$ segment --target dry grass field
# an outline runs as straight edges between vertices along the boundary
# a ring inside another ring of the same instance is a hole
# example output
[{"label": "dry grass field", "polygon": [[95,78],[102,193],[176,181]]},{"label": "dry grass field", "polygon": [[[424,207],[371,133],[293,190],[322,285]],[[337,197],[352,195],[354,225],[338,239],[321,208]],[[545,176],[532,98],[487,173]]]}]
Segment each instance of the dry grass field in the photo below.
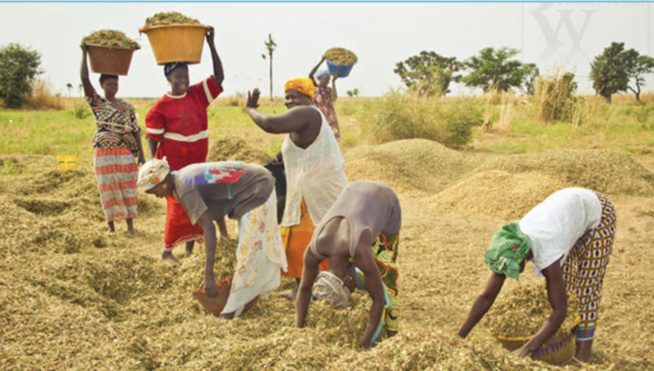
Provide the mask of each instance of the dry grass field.
[{"label": "dry grass field", "polygon": [[[312,305],[306,329],[294,329],[294,306],[274,292],[236,320],[229,321],[206,315],[191,294],[202,284],[204,258],[202,245],[188,259],[178,250],[179,266],[173,267],[160,263],[165,212],[164,201],[139,193],[138,237],[130,237],[119,219],[115,235],[107,235],[93,174],[90,141],[93,130],[92,119],[79,120],[67,115],[70,125],[78,125],[89,140],[77,139],[78,171],[58,172],[52,152],[11,149],[8,126],[0,126],[5,143],[0,156],[0,368],[7,370],[52,369],[86,369],[345,370],[512,370],[562,368],[531,360],[515,358],[490,336],[482,322],[465,341],[455,335],[490,273],[482,257],[494,232],[504,223],[515,220],[555,190],[568,186],[590,187],[604,192],[617,208],[618,232],[604,284],[604,293],[591,361],[580,369],[648,370],[654,368],[654,297],[654,255],[649,252],[654,244],[654,162],[651,150],[651,129],[644,126],[640,132],[612,142],[603,122],[570,135],[563,143],[555,123],[539,133],[520,131],[520,121],[513,130],[497,128],[490,132],[476,127],[473,141],[469,147],[455,151],[430,140],[416,139],[374,144],[364,125],[366,99],[350,102],[344,98],[338,106],[343,135],[342,148],[349,180],[368,179],[385,181],[398,192],[404,214],[400,248],[400,291],[404,310],[399,335],[363,352],[355,349],[363,330],[370,300],[361,291],[353,295],[354,307],[336,311],[319,303]],[[279,148],[281,136],[269,136],[250,124],[238,104],[224,101],[210,110],[212,159],[235,159],[261,163]],[[234,261],[233,243],[223,242],[218,252],[217,277],[230,274]],[[11,132],[12,140],[21,141],[27,130],[33,141],[46,141],[26,125]],[[530,263],[520,283],[536,283]],[[142,118],[151,101],[135,104]],[[0,122],[20,113],[0,112]],[[284,280],[280,290],[293,286],[292,280]],[[269,112],[284,112],[278,103]],[[56,152],[60,143],[47,143]],[[519,284],[510,279],[509,288]]]}]

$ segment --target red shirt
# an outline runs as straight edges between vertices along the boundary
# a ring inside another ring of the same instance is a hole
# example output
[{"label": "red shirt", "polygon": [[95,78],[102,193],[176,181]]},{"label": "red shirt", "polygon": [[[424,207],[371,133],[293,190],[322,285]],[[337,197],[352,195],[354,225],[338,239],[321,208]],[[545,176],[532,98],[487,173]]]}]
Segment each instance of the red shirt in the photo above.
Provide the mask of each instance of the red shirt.
[{"label": "red shirt", "polygon": [[208,129],[207,106],[224,90],[210,77],[201,82],[191,86],[183,96],[174,96],[167,94],[160,98],[148,112],[145,121],[147,133],[147,137],[159,142],[155,157],[160,159],[166,156],[171,170],[178,170],[190,164],[205,162],[208,150]]}]

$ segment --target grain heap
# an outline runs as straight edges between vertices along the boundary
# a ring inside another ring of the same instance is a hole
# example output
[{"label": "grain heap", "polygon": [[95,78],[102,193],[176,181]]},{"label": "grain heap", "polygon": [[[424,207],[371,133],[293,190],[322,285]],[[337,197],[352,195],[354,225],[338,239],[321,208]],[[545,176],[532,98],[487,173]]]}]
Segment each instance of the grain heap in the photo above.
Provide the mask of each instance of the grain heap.
[{"label": "grain heap", "polygon": [[475,174],[450,187],[428,199],[428,204],[439,212],[463,218],[483,219],[507,222],[519,219],[531,209],[551,194],[560,189],[565,188],[565,183],[551,175],[535,172],[512,174],[504,171],[492,170]]},{"label": "grain heap", "polygon": [[503,170],[511,173],[538,172],[561,178],[567,185],[584,187],[609,194],[620,194],[650,197],[654,196],[654,174],[646,169],[626,154],[610,150],[559,150],[551,152],[505,156],[488,161],[477,168],[475,172],[491,170]]},{"label": "grain heap", "polygon": [[335,47],[327,50],[324,55],[326,59],[336,64],[343,65],[349,65],[357,62],[358,58],[353,52],[344,48]]},{"label": "grain heap", "polygon": [[[80,158],[78,172],[50,172],[55,167],[53,156],[22,155],[0,155],[0,349],[2,369],[105,369],[108,365],[116,369],[212,369],[441,370],[561,370],[529,359],[516,359],[480,327],[464,340],[455,335],[481,286],[480,278],[489,274],[482,261],[488,240],[497,226],[494,222],[439,217],[436,211],[423,207],[424,193],[414,195],[399,194],[403,202],[403,225],[401,294],[404,311],[399,334],[364,352],[356,350],[371,301],[365,292],[355,291],[351,308],[336,311],[323,303],[312,303],[305,329],[295,329],[293,304],[276,293],[261,299],[237,320],[227,321],[207,315],[191,294],[202,284],[205,250],[199,244],[190,258],[179,257],[178,267],[163,266],[159,257],[165,217],[165,202],[139,193],[139,216],[135,224],[140,236],[131,238],[118,223],[116,234],[107,237],[90,158]],[[616,279],[606,280],[601,317],[602,340],[590,363],[581,370],[616,369],[652,369],[651,318],[651,239],[645,234],[634,233],[625,211],[609,272]],[[441,190],[470,175],[480,162],[429,141],[404,141],[399,145],[356,148],[346,155],[362,165],[350,178],[371,173],[363,165],[390,166],[392,170],[411,167],[403,173],[387,175],[390,183],[424,182],[422,190]],[[216,254],[216,279],[233,273],[235,241],[220,239]],[[631,217],[652,224],[651,199],[647,199],[645,212]],[[283,280],[281,291],[295,286],[294,280]],[[405,174],[416,176],[414,180],[404,178]],[[534,275],[521,278],[520,285]],[[632,204],[646,199],[634,198]]]},{"label": "grain heap", "polygon": [[[0,218],[15,220],[15,222],[8,221],[7,226],[23,225],[20,231],[8,246],[13,253],[20,254],[26,251],[50,250],[66,253],[77,253],[84,247],[105,247],[109,244],[103,231],[98,228],[98,224],[105,221],[100,203],[97,182],[93,173],[87,169],[63,172],[58,170],[34,171],[34,165],[28,165],[18,162],[22,174],[0,181],[0,195],[5,195],[0,202],[7,205],[8,213],[1,213]],[[138,216],[160,213],[162,209],[161,202],[152,197],[138,197]],[[27,163],[31,158],[21,159]],[[21,234],[26,230],[30,232],[25,235]],[[15,233],[12,229],[6,233]]]},{"label": "grain heap", "polygon": [[146,26],[150,27],[157,26],[176,24],[188,24],[199,25],[201,24],[198,20],[184,15],[178,12],[160,12],[151,17],[146,18]]},{"label": "grain heap", "polygon": [[212,141],[211,143],[207,158],[207,162],[226,161],[240,161],[249,163],[266,164],[272,157],[270,154],[250,144],[244,139],[237,137],[225,137]]},{"label": "grain heap", "polygon": [[365,179],[382,181],[397,190],[416,191],[440,191],[463,177],[469,171],[477,165],[478,161],[446,147],[434,141],[423,139],[410,139],[391,142],[375,146],[365,146],[354,148],[347,152],[345,156],[346,164],[346,173],[350,181]]},{"label": "grain heap", "polygon": [[[510,292],[497,299],[486,316],[486,320],[489,330],[494,336],[511,337],[523,337],[535,335],[542,327],[552,311],[543,282],[536,284],[523,284],[515,286]],[[569,293],[567,315],[560,328],[563,332],[567,332],[574,327],[574,323],[578,317],[576,297]]]},{"label": "grain heap", "polygon": [[121,31],[105,29],[91,33],[91,34],[83,38],[82,43],[84,45],[93,45],[124,48],[131,49],[141,49],[138,43],[128,37]]}]

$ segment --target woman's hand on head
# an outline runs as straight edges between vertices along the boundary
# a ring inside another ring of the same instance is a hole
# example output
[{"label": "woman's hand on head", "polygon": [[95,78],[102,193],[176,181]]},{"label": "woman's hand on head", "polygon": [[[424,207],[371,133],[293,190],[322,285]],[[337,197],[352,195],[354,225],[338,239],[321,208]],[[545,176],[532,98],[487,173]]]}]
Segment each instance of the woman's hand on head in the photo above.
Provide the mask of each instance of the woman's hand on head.
[{"label": "woman's hand on head", "polygon": [[208,26],[208,30],[206,32],[206,38],[207,42],[209,45],[213,45],[214,43],[215,30],[214,29],[212,26]]},{"label": "woman's hand on head", "polygon": [[248,91],[248,99],[246,104],[246,108],[253,108],[255,109],[259,107],[258,101],[260,94],[259,88],[255,88],[252,92]]}]

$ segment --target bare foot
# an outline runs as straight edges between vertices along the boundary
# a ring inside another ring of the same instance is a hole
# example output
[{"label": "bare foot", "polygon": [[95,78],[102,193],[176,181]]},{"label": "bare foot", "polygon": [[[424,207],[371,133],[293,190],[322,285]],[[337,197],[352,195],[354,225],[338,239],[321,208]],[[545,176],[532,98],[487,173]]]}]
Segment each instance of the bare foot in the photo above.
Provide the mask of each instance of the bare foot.
[{"label": "bare foot", "polygon": [[167,264],[176,265],[178,264],[178,260],[173,256],[172,251],[164,251],[162,255],[162,262],[163,262]]},{"label": "bare foot", "polygon": [[232,313],[223,313],[219,315],[219,317],[224,319],[231,320],[234,318],[234,312],[230,312]]},{"label": "bare foot", "polygon": [[293,288],[295,289],[287,290],[286,290],[280,293],[280,297],[281,296],[289,300],[294,301],[296,297],[297,293],[297,288]]},{"label": "bare foot", "polygon": [[130,229],[132,230],[128,230],[128,233],[132,235],[134,237],[140,236],[139,235],[139,233],[134,229]]}]

